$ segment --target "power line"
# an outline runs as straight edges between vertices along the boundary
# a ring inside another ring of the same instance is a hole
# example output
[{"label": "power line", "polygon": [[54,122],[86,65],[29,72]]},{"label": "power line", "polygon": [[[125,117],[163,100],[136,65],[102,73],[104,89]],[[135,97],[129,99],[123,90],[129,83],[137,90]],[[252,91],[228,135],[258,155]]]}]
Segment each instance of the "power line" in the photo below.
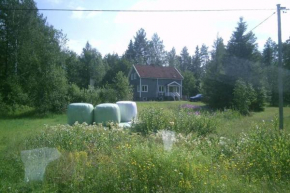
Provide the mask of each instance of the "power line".
[{"label": "power line", "polygon": [[251,32],[265,22],[277,12],[275,12],[272,14],[260,23],[253,28],[247,33],[250,33]]},{"label": "power line", "polygon": [[21,8],[10,8],[6,9],[1,9],[4,11],[53,11],[72,12],[78,12],[82,11],[87,12],[131,12],[135,13],[142,12],[226,12],[245,11],[263,11],[276,10],[274,9],[211,9],[206,9],[182,10],[117,10],[91,9],[81,9],[83,10],[77,9],[51,9],[41,8],[37,9]]}]

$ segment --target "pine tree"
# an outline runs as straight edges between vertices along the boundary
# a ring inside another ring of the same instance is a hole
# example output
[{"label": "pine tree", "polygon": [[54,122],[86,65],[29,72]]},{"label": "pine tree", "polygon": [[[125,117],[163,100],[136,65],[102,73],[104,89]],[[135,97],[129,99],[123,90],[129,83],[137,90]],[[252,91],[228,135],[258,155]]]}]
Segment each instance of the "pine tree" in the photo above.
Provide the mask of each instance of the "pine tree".
[{"label": "pine tree", "polygon": [[228,101],[231,101],[232,97],[231,96],[231,87],[227,82],[227,76],[224,75],[223,65],[226,53],[225,47],[223,41],[222,37],[218,37],[214,42],[213,47],[213,49],[211,53],[211,59],[205,69],[205,74],[203,78],[202,79],[202,92],[204,95],[204,101],[212,107],[219,108],[231,107]]},{"label": "pine tree", "polygon": [[163,42],[156,33],[152,36],[151,42],[150,40],[148,47],[149,45],[148,53],[149,51],[148,62],[149,64],[158,66],[162,66],[166,64],[166,51],[165,53]]},{"label": "pine tree", "polygon": [[106,70],[105,66],[102,62],[102,57],[100,53],[87,42],[85,48],[83,48],[83,51],[80,58],[82,65],[82,75],[83,87],[88,89],[88,85],[95,86],[100,86],[100,84],[105,74]]},{"label": "pine tree", "polygon": [[138,64],[142,64],[144,65],[149,63],[147,63],[148,57],[148,42],[146,37],[146,33],[144,29],[141,28],[136,34],[136,36],[134,38],[134,51],[135,55],[134,62]]},{"label": "pine tree", "polygon": [[262,62],[265,67],[271,66],[274,65],[276,66],[277,65],[278,51],[277,44],[270,38],[269,37],[264,46],[264,47],[262,55]]},{"label": "pine tree", "polygon": [[134,46],[132,41],[131,39],[127,49],[125,53],[125,58],[128,60],[132,62],[134,62],[134,60],[136,56],[135,49],[134,51]]},{"label": "pine tree", "polygon": [[212,52],[211,53],[211,59],[210,64],[212,65],[208,67],[210,68],[206,68],[207,71],[210,70],[217,73],[222,71],[223,63],[225,57],[226,51],[225,44],[224,46],[223,39],[221,37],[217,37],[217,38],[214,43]]},{"label": "pine tree", "polygon": [[277,66],[278,58],[278,50],[277,45],[270,37],[265,44],[264,47],[262,55],[262,60],[263,68],[265,73],[266,79],[266,83],[268,90],[268,91],[270,98],[270,104],[273,105],[277,105],[278,103],[278,86],[277,88],[278,72]]},{"label": "pine tree", "polygon": [[192,71],[197,79],[200,79],[202,71],[201,68],[202,68],[201,64],[202,60],[201,62],[201,57],[200,53],[199,48],[200,47],[196,46],[195,53],[192,57],[192,64],[190,68],[188,69],[191,71]]},{"label": "pine tree", "polygon": [[191,63],[191,58],[188,52],[188,51],[187,47],[184,47],[181,52],[180,57],[181,55],[180,67],[181,71],[185,71],[190,69]]},{"label": "pine tree", "polygon": [[228,43],[227,47],[227,51],[229,56],[247,60],[255,62],[258,61],[259,57],[259,53],[257,47],[256,38],[253,32],[246,33],[247,27],[247,26],[246,22],[244,22],[242,17],[241,17],[237,27],[236,26],[236,31],[234,31]]},{"label": "pine tree", "polygon": [[204,70],[209,61],[209,57],[208,48],[205,44],[202,44],[200,51],[200,58],[202,70],[203,73],[204,71]]},{"label": "pine tree", "polygon": [[167,60],[169,66],[178,68],[180,67],[178,59],[178,56],[176,55],[176,51],[174,47],[171,49],[172,50],[168,52],[166,56]]}]

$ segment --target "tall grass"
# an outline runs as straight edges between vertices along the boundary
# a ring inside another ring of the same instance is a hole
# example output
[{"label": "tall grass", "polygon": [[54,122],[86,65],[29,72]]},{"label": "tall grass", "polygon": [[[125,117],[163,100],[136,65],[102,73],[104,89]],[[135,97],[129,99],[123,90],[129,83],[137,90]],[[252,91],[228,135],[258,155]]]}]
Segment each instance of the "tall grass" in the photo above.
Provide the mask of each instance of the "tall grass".
[{"label": "tall grass", "polygon": [[[290,164],[290,136],[287,131],[278,131],[277,126],[277,120],[268,114],[273,112],[268,110],[264,116],[258,114],[248,117],[244,117],[232,111],[213,112],[208,109],[200,108],[195,105],[189,105],[174,103],[169,108],[157,106],[146,110],[146,106],[139,108],[140,112],[139,122],[135,123],[132,130],[119,128],[116,124],[106,128],[100,125],[93,125],[79,124],[72,126],[57,123],[65,122],[65,116],[61,115],[39,119],[31,119],[25,118],[17,119],[18,123],[14,125],[17,132],[24,132],[26,127],[30,132],[16,141],[6,144],[0,155],[0,192],[290,192],[289,176]],[[47,165],[44,182],[35,182],[25,183],[24,178],[24,168],[20,155],[21,150],[48,147],[57,148],[63,156]],[[175,139],[171,151],[165,150],[163,145],[162,134],[163,129],[175,131]],[[233,127],[229,130],[232,134],[222,132],[225,125],[230,126],[239,123],[237,128]],[[5,119],[7,128],[11,128],[8,122],[16,119]],[[243,131],[238,131],[244,123],[248,128]],[[32,135],[34,129],[38,128],[39,132]],[[43,129],[43,122],[50,123]],[[2,126],[1,131],[8,132]],[[258,121],[265,118],[264,122]],[[251,124],[246,124],[248,119]]]},{"label": "tall grass", "polygon": [[[259,191],[268,192],[274,191],[285,192],[290,191],[288,182],[290,169],[289,160],[290,138],[288,134],[282,133],[274,129],[272,125],[265,123],[248,135],[243,134],[234,140],[212,135],[197,137],[193,135],[177,134],[175,142],[171,151],[164,151],[162,138],[159,132],[144,136],[134,132],[116,127],[109,129],[96,125],[88,126],[84,124],[72,126],[57,125],[48,127],[39,135],[27,139],[18,144],[18,148],[10,148],[3,165],[0,166],[1,192],[11,191],[16,192],[50,191],[71,192],[237,192],[255,192]],[[41,147],[55,147],[61,152],[62,156],[48,166],[44,181],[40,183],[30,183],[26,184],[23,182],[24,172],[20,157],[17,149],[32,149]]]}]

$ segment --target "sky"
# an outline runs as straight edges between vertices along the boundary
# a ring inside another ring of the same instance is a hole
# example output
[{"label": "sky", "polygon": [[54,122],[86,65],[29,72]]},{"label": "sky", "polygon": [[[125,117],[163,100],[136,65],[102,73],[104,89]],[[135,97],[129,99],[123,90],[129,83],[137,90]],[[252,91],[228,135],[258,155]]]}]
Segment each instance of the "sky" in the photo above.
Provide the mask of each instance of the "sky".
[{"label": "sky", "polygon": [[[110,10],[193,10],[242,9],[273,9],[275,10],[255,11],[212,12],[181,12],[159,13],[105,12],[62,12],[40,11],[47,19],[48,25],[53,25],[55,29],[62,30],[68,39],[67,46],[80,55],[87,41],[103,55],[115,53],[122,55],[126,50],[131,39],[133,40],[136,33],[140,28],[144,29],[147,35],[149,41],[156,32],[163,42],[166,51],[170,51],[174,46],[178,55],[185,45],[188,49],[190,55],[193,55],[196,47],[205,44],[211,51],[214,40],[218,37],[222,37],[226,45],[236,27],[240,17],[243,17],[245,22],[247,22],[249,31],[271,15],[271,17],[255,29],[253,31],[257,38],[257,42],[259,46],[259,50],[262,50],[265,43],[269,37],[276,42],[278,42],[277,14],[272,15],[276,10],[277,4],[290,9],[290,0],[35,0],[36,4],[39,9],[49,8],[62,9],[75,9],[82,10],[87,9]],[[285,13],[281,12],[282,28],[282,42],[290,38],[290,10]]]}]

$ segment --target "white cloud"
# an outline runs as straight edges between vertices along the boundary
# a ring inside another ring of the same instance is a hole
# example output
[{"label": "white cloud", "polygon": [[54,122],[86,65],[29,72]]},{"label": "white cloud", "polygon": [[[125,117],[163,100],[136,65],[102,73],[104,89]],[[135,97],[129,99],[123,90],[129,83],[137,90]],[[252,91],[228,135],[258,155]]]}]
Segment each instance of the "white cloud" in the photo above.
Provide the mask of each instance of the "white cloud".
[{"label": "white cloud", "polygon": [[73,11],[71,17],[73,19],[91,19],[102,13],[100,12],[94,12],[82,11],[80,10],[84,10],[86,9],[80,6],[78,6],[78,7],[74,9],[79,10],[81,11]]},{"label": "white cloud", "polygon": [[55,4],[57,5],[63,2],[63,0],[46,0],[48,3]]},{"label": "white cloud", "polygon": [[78,54],[81,54],[82,50],[82,48],[83,48],[85,44],[84,45],[83,41],[79,40],[69,39],[67,43],[68,46],[70,50],[72,50]]},{"label": "white cloud", "polygon": [[[82,11],[73,11],[71,17],[71,18],[76,19],[82,19],[84,16],[84,12]],[[82,10],[85,8],[81,7],[77,7],[76,10]]]},{"label": "white cloud", "polygon": [[[197,45],[201,46],[204,42],[211,50],[211,46],[219,33],[219,36],[224,38],[224,43],[226,44],[235,28],[240,16],[243,16],[248,25],[248,30],[250,30],[261,22],[275,11],[246,11],[224,12],[189,12],[167,13],[150,13],[146,12],[140,13],[119,13],[114,20],[115,24],[120,26],[130,26],[127,32],[133,35],[142,27],[146,30],[148,40],[156,31],[163,40],[166,50],[170,50],[174,46],[179,54],[184,45],[188,47],[190,53],[193,54]],[[133,5],[130,9],[136,10],[192,10],[232,9],[276,9],[277,1],[271,0],[267,1],[267,4],[264,0],[248,1],[249,3],[242,1],[222,0],[224,1],[210,0],[199,1],[189,0],[166,0],[148,1],[142,0]],[[276,24],[276,15],[274,15],[266,22],[253,31],[258,38],[260,48],[264,47],[261,42],[265,42],[268,37],[275,36],[277,29]],[[281,2],[283,6],[287,3],[285,2]],[[285,25],[284,30],[289,27]],[[288,2],[286,6],[290,6]]]}]

